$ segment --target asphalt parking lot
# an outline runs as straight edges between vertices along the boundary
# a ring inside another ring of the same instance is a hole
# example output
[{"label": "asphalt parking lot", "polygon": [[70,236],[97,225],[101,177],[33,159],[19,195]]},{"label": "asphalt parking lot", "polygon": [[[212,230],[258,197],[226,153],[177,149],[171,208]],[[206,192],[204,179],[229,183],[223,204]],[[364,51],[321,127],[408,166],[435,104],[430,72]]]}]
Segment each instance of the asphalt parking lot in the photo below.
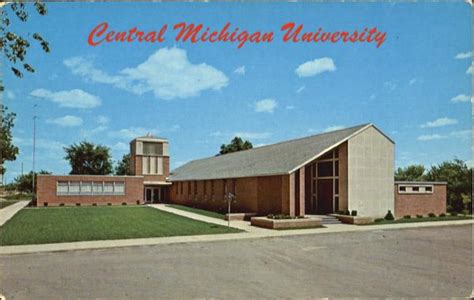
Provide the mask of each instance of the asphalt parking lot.
[{"label": "asphalt parking lot", "polygon": [[148,246],[95,250],[0,256],[0,291],[7,299],[106,298],[115,299],[120,298],[201,297],[211,298],[286,297],[466,297],[471,294],[473,284],[472,267],[472,224],[441,227],[338,233],[229,241]]}]

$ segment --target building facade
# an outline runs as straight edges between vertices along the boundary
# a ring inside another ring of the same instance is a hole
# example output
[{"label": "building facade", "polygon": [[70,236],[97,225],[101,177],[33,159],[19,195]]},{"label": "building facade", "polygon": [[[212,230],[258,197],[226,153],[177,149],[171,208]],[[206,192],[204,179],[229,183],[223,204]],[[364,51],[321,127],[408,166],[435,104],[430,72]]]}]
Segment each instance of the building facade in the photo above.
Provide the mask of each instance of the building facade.
[{"label": "building facade", "polygon": [[[424,186],[432,186],[432,193],[416,194],[414,183],[394,183],[394,142],[371,123],[256,148],[192,161],[170,172],[169,143],[167,139],[150,136],[135,138],[130,144],[130,176],[102,176],[72,175],[66,176],[38,175],[37,206],[78,205],[108,205],[158,203],[174,203],[217,211],[227,211],[227,198],[232,194],[232,211],[259,214],[285,214],[293,216],[302,216],[310,214],[328,214],[343,211],[357,211],[359,216],[384,217],[389,210],[397,216],[446,212],[446,185],[435,183],[420,185],[419,190],[429,191]],[[403,186],[410,192],[402,193]]]}]

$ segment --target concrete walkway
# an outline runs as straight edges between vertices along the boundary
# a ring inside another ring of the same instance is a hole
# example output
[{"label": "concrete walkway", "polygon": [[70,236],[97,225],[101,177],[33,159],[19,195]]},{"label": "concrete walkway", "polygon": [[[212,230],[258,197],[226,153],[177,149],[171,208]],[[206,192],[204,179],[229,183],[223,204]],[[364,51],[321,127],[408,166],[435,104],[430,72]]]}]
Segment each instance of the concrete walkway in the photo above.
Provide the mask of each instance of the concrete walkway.
[{"label": "concrete walkway", "polygon": [[27,206],[30,201],[20,201],[18,202],[13,204],[6,207],[2,209],[0,209],[0,227],[4,224],[9,220],[19,211],[26,206]]},{"label": "concrete walkway", "polygon": [[[147,206],[161,210],[167,212],[182,216],[192,219],[205,222],[219,225],[224,226],[228,226],[228,221],[211,217],[206,216],[199,214],[170,207],[165,204],[151,204]],[[267,233],[273,230],[252,226],[251,226],[249,221],[230,221],[230,227],[238,229],[243,230],[250,233]]]},{"label": "concrete walkway", "polygon": [[[91,241],[64,243],[33,245],[7,246],[0,246],[0,255],[2,255],[64,251],[79,250],[99,249],[123,247],[185,243],[221,241],[245,239],[263,238],[267,238],[298,235],[313,235],[315,239],[320,234],[328,234],[342,232],[373,231],[401,229],[408,228],[436,227],[445,226],[468,225],[474,224],[474,220],[461,220],[457,221],[443,221],[412,223],[381,225],[372,225],[362,226],[342,224],[332,224],[328,225],[324,228],[285,230],[270,230],[257,228],[247,232],[227,234],[200,235],[134,239],[113,240]],[[209,223],[219,224],[226,221],[210,218]],[[193,219],[206,220],[209,217],[199,217],[191,212]],[[231,221],[232,226],[238,228],[246,228],[244,227],[236,227],[236,223],[241,221]],[[166,206],[163,210],[167,209]]]}]

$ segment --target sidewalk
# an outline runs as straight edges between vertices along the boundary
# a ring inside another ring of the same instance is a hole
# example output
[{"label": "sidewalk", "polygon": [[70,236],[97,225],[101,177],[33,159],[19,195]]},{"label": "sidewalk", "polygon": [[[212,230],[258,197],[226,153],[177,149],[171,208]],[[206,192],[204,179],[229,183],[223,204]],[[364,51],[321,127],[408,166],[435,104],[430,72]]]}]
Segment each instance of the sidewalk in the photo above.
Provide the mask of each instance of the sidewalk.
[{"label": "sidewalk", "polygon": [[[224,226],[228,226],[228,221],[210,217],[199,214],[170,207],[165,204],[149,204],[147,206],[167,212],[186,217],[192,219],[205,222],[219,225]],[[238,229],[243,230],[250,233],[267,233],[273,230],[252,226],[251,226],[249,221],[231,221],[229,226]]]},{"label": "sidewalk", "polygon": [[[465,225],[474,224],[474,220],[461,220],[457,221],[444,221],[413,223],[382,225],[371,225],[363,226],[340,224],[335,224],[325,225],[325,228],[286,230],[272,230],[257,228],[252,228],[250,232],[208,235],[183,236],[137,239],[113,240],[91,241],[34,245],[6,246],[0,246],[0,255],[20,254],[63,251],[101,249],[122,247],[171,244],[198,242],[224,241],[244,239],[266,238],[290,236],[305,235],[312,234],[316,239],[318,234],[326,234],[346,232],[393,230],[397,229],[448,226]],[[209,218],[210,223],[222,225],[223,220],[215,219],[190,213],[194,219],[207,220]],[[231,221],[232,227],[239,228],[243,228],[250,225],[241,225],[235,226],[237,222],[247,223],[242,221]],[[171,212],[168,208],[162,209]],[[183,211],[181,215],[188,212]]]},{"label": "sidewalk", "polygon": [[20,210],[26,206],[27,206],[30,201],[20,201],[16,203],[8,206],[2,209],[0,209],[0,227],[4,224],[10,219]]}]

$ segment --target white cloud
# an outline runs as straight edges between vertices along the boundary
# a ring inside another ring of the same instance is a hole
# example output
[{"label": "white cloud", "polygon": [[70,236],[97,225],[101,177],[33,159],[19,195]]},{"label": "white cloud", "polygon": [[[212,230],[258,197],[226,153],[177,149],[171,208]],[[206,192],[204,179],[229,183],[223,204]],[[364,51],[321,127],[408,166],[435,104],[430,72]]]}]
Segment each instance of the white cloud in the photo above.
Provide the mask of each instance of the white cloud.
[{"label": "white cloud", "polygon": [[467,95],[464,94],[460,94],[456,96],[452,98],[451,97],[451,102],[457,103],[458,102],[466,102],[470,101],[470,97]]},{"label": "white cloud", "polygon": [[148,134],[155,135],[159,134],[159,130],[155,128],[133,127],[129,127],[131,128],[126,128],[115,131],[108,132],[110,137],[115,137],[119,138],[132,140],[133,139],[140,136],[144,136]]},{"label": "white cloud", "polygon": [[245,75],[246,73],[246,67],[244,66],[242,66],[237,68],[234,71],[235,74],[241,75]]},{"label": "white cloud", "polygon": [[100,115],[96,117],[96,122],[101,125],[105,125],[109,123],[110,119],[108,117],[101,115]]},{"label": "white cloud", "polygon": [[437,134],[433,134],[429,135],[422,135],[417,138],[418,140],[423,141],[436,140],[443,139],[444,137],[444,136]]},{"label": "white cloud", "polygon": [[459,53],[453,58],[458,59],[463,59],[470,58],[472,56],[472,52],[465,52],[463,53]]},{"label": "white cloud", "polygon": [[99,97],[95,96],[84,91],[79,89],[67,90],[55,92],[50,91],[46,89],[36,89],[30,93],[31,96],[48,100],[53,102],[59,104],[60,107],[77,108],[93,108],[101,105],[101,101]]},{"label": "white cloud", "polygon": [[295,106],[289,105],[285,106],[285,109],[290,110],[296,109],[295,108]]},{"label": "white cloud", "polygon": [[110,148],[114,151],[126,151],[130,149],[128,144],[121,142],[119,142],[115,144]]},{"label": "white cloud", "polygon": [[296,93],[301,93],[305,88],[304,84],[303,86],[299,87],[296,91]]},{"label": "white cloud", "polygon": [[327,132],[339,130],[344,128],[344,126],[340,125],[333,125],[335,126],[330,126],[323,130],[323,132]]},{"label": "white cloud", "polygon": [[393,80],[389,81],[384,82],[384,85],[387,90],[388,88],[388,92],[390,92],[394,91],[397,87],[397,83]]},{"label": "white cloud", "polygon": [[412,85],[416,83],[417,81],[417,79],[416,78],[412,78],[409,82],[409,85]]},{"label": "white cloud", "polygon": [[108,128],[107,126],[101,125],[90,130],[86,130],[82,129],[81,131],[81,135],[88,138],[93,136],[99,133],[106,131]]},{"label": "white cloud", "polygon": [[466,71],[466,74],[473,74],[472,63]]},{"label": "white cloud", "polygon": [[63,127],[73,127],[80,126],[84,123],[83,122],[82,118],[70,115],[68,115],[61,117],[47,120],[48,124],[49,123],[55,124]]},{"label": "white cloud", "polygon": [[266,98],[256,102],[255,105],[255,111],[258,112],[273,113],[275,109],[278,105],[275,99],[270,98]]},{"label": "white cloud", "polygon": [[472,131],[468,129],[466,130],[464,130],[454,131],[449,134],[454,138],[463,139],[467,139],[471,137],[472,133]]},{"label": "white cloud", "polygon": [[211,131],[210,136],[222,136],[223,135],[221,131],[214,131],[216,132],[212,132]]},{"label": "white cloud", "polygon": [[332,59],[327,57],[323,57],[323,58],[316,59],[311,61],[308,61],[300,65],[296,68],[295,73],[300,77],[309,77],[314,76],[320,74],[324,72],[331,72],[336,70],[336,67],[333,60]]},{"label": "white cloud", "polygon": [[10,90],[8,90],[7,92],[6,90],[5,96],[6,94],[6,98],[12,100],[16,98],[16,96],[14,92]]},{"label": "white cloud", "polygon": [[439,118],[433,121],[430,121],[420,126],[422,128],[429,128],[440,127],[457,124],[459,122],[455,119],[448,118],[446,117],[442,117],[444,118]]},{"label": "white cloud", "polygon": [[244,139],[259,140],[264,139],[268,139],[272,134],[268,132],[237,132],[233,134],[235,135],[234,136],[242,137],[240,138]]},{"label": "white cloud", "polygon": [[120,71],[118,75],[110,75],[105,72],[95,68],[92,62],[82,57],[75,57],[65,60],[64,63],[73,73],[82,77],[89,81],[113,85],[118,88],[123,89],[135,94],[141,95],[151,91],[157,99],[158,98],[169,100],[177,98],[187,98],[197,96],[203,91],[208,90],[219,90],[228,85],[228,79],[223,72],[205,63],[193,64],[189,61],[185,50],[177,48],[162,48],[150,56],[147,60],[135,67],[126,68]]}]

